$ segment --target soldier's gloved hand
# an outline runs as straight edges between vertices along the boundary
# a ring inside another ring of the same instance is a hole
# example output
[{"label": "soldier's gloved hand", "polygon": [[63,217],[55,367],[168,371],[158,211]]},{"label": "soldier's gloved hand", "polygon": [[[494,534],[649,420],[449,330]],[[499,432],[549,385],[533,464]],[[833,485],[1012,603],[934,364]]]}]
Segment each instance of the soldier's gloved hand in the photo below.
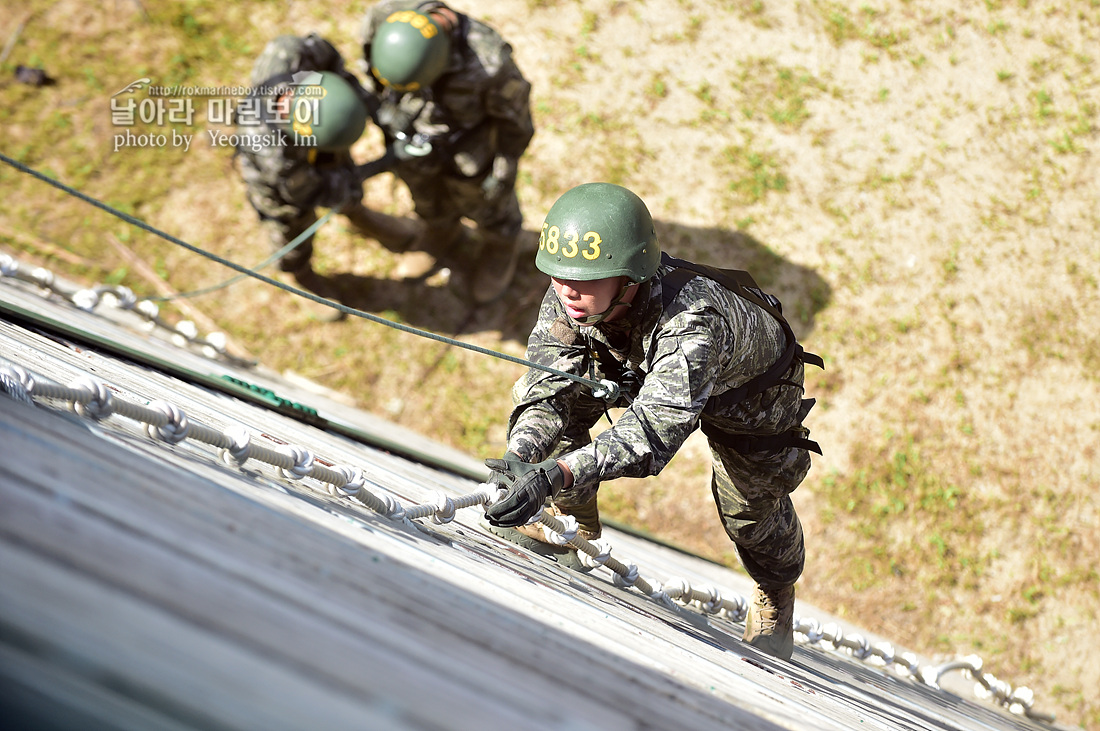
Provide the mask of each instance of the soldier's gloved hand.
[{"label": "soldier's gloved hand", "polygon": [[499,156],[494,159],[491,171],[481,183],[482,193],[487,200],[494,200],[498,198],[514,185],[516,173],[516,166],[512,160],[503,156]]},{"label": "soldier's gloved hand", "polygon": [[527,464],[517,455],[507,450],[501,459],[485,459],[485,465],[491,470],[487,480],[489,484],[507,489],[515,482],[515,469],[523,470],[522,465]]},{"label": "soldier's gloved hand", "polygon": [[511,478],[507,494],[486,510],[486,517],[490,525],[501,527],[513,527],[525,524],[542,509],[547,497],[557,493],[564,487],[565,477],[563,470],[555,459],[550,459],[537,463],[509,463],[504,460],[486,460],[486,464],[495,472],[501,472],[506,478]]},{"label": "soldier's gloved hand", "polygon": [[344,166],[319,170],[322,181],[314,204],[327,208],[340,209],[344,204],[362,199],[362,184],[353,168]]},{"label": "soldier's gloved hand", "polygon": [[422,133],[416,133],[410,136],[403,133],[398,133],[395,139],[390,145],[389,151],[399,160],[406,161],[429,157],[435,150],[431,137]]}]

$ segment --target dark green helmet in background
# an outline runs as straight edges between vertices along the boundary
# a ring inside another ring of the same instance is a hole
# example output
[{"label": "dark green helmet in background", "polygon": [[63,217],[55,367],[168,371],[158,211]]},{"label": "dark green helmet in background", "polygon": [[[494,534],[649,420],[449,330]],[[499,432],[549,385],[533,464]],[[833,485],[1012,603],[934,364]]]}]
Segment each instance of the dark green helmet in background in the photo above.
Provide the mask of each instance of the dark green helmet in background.
[{"label": "dark green helmet in background", "polygon": [[539,270],[557,279],[583,281],[623,276],[635,283],[647,281],[656,273],[660,260],[660,248],[651,215],[643,201],[628,189],[609,183],[588,183],[574,187],[559,197],[547,214],[540,237],[535,265]]},{"label": "dark green helmet in background", "polygon": [[372,73],[382,84],[401,92],[416,91],[429,86],[441,76],[448,64],[451,48],[450,39],[430,16],[410,9],[391,13],[379,27],[371,40],[369,61]]},{"label": "dark green helmet in background", "polygon": [[[347,80],[334,72],[313,72],[295,82],[289,113],[291,130],[300,137],[296,144],[314,147],[320,151],[335,152],[346,150],[359,139],[365,129],[368,113],[366,105]],[[304,137],[313,139],[308,141],[300,141]]]}]

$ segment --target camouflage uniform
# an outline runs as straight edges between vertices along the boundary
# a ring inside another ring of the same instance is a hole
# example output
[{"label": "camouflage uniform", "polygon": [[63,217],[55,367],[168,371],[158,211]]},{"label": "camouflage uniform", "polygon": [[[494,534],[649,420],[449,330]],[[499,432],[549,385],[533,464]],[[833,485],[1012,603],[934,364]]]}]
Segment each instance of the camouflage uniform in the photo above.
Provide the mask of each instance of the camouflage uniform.
[{"label": "camouflage uniform", "polygon": [[[376,119],[390,143],[400,134],[422,134],[431,140],[435,153],[424,158],[400,161],[394,171],[409,188],[418,215],[428,224],[430,234],[451,243],[460,231],[458,224],[463,215],[476,222],[488,248],[511,248],[522,227],[522,215],[514,187],[517,165],[535,131],[529,107],[530,86],[513,60],[511,46],[491,27],[458,12],[458,26],[452,33],[451,58],[441,77],[421,93],[403,93],[384,88],[368,73],[368,81],[379,94],[380,106]],[[378,27],[396,10],[415,9],[425,14],[444,4],[437,2],[412,3],[390,0],[376,4],[367,14],[362,25],[365,59],[370,59],[370,43]]]},{"label": "camouflage uniform", "polygon": [[[641,285],[627,316],[612,322],[582,328],[569,318],[551,287],[546,294],[537,323],[529,339],[526,357],[533,362],[574,374],[604,378],[609,374],[597,361],[589,338],[601,341],[635,375],[636,385],[617,405],[627,409],[615,424],[592,440],[589,432],[606,408],[584,385],[532,368],[513,388],[514,409],[509,420],[508,450],[530,463],[556,457],[573,473],[574,484],[557,495],[553,501],[567,510],[592,500],[601,482],[621,477],[642,477],[659,474],[698,425],[733,434],[766,435],[782,433],[801,424],[808,407],[802,402],[803,364],[797,360],[783,377],[784,382],[733,406],[719,406],[714,398],[745,383],[778,360],[787,343],[779,323],[765,311],[703,276],[691,279],[666,307],[662,298],[662,277],[672,270],[664,264],[650,281]],[[744,454],[709,440],[713,460],[712,491],[727,534],[735,544],[747,572],[758,584],[790,585],[799,577],[804,564],[803,532],[789,495],[806,476],[811,462],[807,450],[795,447]]]},{"label": "camouflage uniform", "polygon": [[[280,249],[317,221],[315,206],[323,203],[331,205],[345,199],[355,208],[362,196],[362,185],[353,181],[355,164],[348,152],[333,153],[292,145],[282,132],[263,120],[263,110],[269,99],[260,98],[261,116],[259,123],[253,118],[238,123],[238,134],[247,136],[238,147],[241,172],[246,184],[248,199],[267,229],[273,250]],[[376,104],[353,75],[345,70],[342,57],[332,44],[314,33],[303,37],[282,35],[269,42],[253,66],[249,82],[254,87],[269,86],[272,79],[304,71],[331,71],[340,74],[371,105]],[[281,260],[280,267],[283,271],[298,271],[308,267],[313,248],[311,236]],[[279,140],[288,144],[249,144],[252,140],[267,142]]]}]

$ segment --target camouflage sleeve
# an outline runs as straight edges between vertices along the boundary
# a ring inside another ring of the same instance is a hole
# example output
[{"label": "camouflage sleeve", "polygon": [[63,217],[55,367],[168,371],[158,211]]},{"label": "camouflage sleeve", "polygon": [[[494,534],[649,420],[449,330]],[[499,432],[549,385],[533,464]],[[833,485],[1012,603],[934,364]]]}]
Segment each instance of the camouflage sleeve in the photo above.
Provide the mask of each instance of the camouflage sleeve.
[{"label": "camouflage sleeve", "polygon": [[[249,201],[262,218],[288,222],[300,217],[305,210],[313,208],[313,203],[321,192],[324,182],[316,169],[305,160],[289,155],[286,147],[272,146],[259,146],[240,150],[240,171],[245,182]],[[255,128],[249,128],[249,134],[260,135]]]},{"label": "camouflage sleeve", "polygon": [[589,445],[560,457],[574,475],[574,490],[582,496],[603,481],[623,477],[643,477],[658,474],[669,462],[695,428],[703,408],[715,385],[720,371],[719,355],[727,345],[720,318],[713,317],[713,312],[687,311],[670,318],[656,333],[649,368],[636,399],[612,427],[602,433]]},{"label": "camouflage sleeve", "polygon": [[310,33],[305,36],[281,35],[268,42],[254,64],[250,74],[250,80],[253,86],[257,86],[277,76],[296,73],[303,70],[336,72],[358,87],[359,81],[346,70],[343,58],[332,43],[315,33]]},{"label": "camouflage sleeve", "polygon": [[505,46],[501,66],[486,97],[486,112],[496,125],[498,153],[517,161],[523,154],[535,133],[529,102],[531,84],[526,80],[513,60],[510,47]]},{"label": "camouflage sleeve", "polygon": [[[509,420],[508,450],[518,455],[526,462],[537,462],[546,459],[562,436],[573,405],[582,386],[576,382],[538,369],[532,368],[516,382],[512,392],[514,407]],[[526,356],[529,361],[565,372],[580,374],[585,370],[585,349],[579,347],[559,319],[565,316],[551,286],[544,297],[538,320],[529,338]]]}]

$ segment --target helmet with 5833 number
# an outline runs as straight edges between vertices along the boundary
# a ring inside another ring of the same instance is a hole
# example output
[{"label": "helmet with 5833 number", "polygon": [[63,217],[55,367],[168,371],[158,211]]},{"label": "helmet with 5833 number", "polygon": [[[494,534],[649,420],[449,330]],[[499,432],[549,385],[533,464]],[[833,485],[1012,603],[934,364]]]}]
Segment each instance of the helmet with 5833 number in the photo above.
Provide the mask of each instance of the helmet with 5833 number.
[{"label": "helmet with 5833 number", "polygon": [[641,198],[624,187],[609,183],[595,182],[576,186],[560,196],[547,213],[539,240],[539,249],[536,255],[536,268],[554,278],[563,280],[584,281],[623,276],[636,283],[647,281],[656,273],[660,260],[660,248],[650,213]]}]

